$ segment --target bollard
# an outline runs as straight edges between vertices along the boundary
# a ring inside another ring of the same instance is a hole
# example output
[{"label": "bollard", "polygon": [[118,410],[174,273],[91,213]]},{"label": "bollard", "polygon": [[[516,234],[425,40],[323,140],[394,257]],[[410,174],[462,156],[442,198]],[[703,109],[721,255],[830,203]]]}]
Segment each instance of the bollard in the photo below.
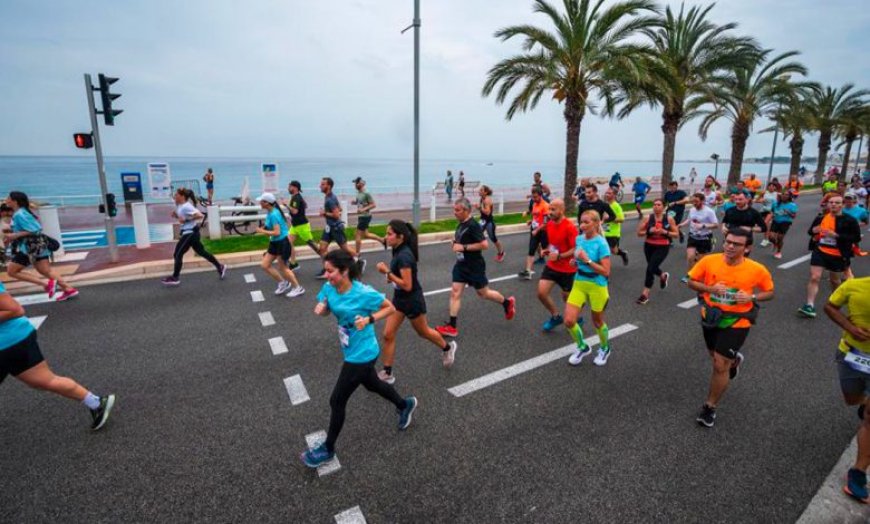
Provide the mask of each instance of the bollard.
[{"label": "bollard", "polygon": [[132,212],[132,217],[137,249],[146,249],[151,246],[147,210],[147,204],[143,202],[137,202],[131,204]]},{"label": "bollard", "polygon": [[433,195],[431,198],[430,211],[430,222],[435,222],[437,218],[437,205],[436,196]]},{"label": "bollard", "polygon": [[208,227],[209,239],[215,240],[221,238],[222,225],[220,221],[220,208],[216,205],[207,205],[208,223]]},{"label": "bollard", "polygon": [[343,199],[340,203],[341,209],[341,220],[346,226],[348,222],[348,201]]},{"label": "bollard", "polygon": [[499,196],[498,211],[498,215],[503,215],[504,213],[504,192],[500,192]]},{"label": "bollard", "polygon": [[39,208],[41,222],[43,229],[43,233],[57,240],[61,244],[58,250],[54,252],[54,257],[58,258],[64,256],[64,249],[59,220],[58,208],[55,206],[47,206]]}]

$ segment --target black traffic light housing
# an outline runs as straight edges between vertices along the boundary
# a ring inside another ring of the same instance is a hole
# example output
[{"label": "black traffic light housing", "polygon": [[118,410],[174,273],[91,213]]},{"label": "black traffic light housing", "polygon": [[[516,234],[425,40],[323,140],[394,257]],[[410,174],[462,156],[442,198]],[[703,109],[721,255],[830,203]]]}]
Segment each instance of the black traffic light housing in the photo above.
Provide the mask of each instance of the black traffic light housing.
[{"label": "black traffic light housing", "polygon": [[101,115],[103,113],[105,125],[110,126],[114,126],[114,117],[123,112],[123,110],[112,108],[112,102],[121,96],[120,94],[110,92],[110,86],[119,80],[118,78],[109,77],[101,73],[98,75],[99,85],[99,90],[101,94],[102,106],[102,110]]},{"label": "black traffic light housing", "polygon": [[77,148],[84,149],[89,149],[93,147],[93,135],[90,133],[74,133],[74,143]]},{"label": "black traffic light housing", "polygon": [[99,205],[99,213],[106,213],[106,208],[108,208],[108,215],[111,217],[115,217],[117,214],[117,209],[115,197],[114,193],[106,193],[106,199],[107,207],[102,204]]}]

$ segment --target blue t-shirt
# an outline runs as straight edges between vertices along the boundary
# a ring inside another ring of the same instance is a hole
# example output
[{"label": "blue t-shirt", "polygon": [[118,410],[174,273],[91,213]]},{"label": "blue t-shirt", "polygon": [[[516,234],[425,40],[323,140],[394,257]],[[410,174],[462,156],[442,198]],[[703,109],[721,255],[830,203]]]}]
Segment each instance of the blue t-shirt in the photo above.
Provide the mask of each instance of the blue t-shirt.
[{"label": "blue t-shirt", "polygon": [[726,211],[732,208],[736,207],[736,204],[730,201],[731,200],[726,200],[722,206],[723,211]]},{"label": "blue t-shirt", "polygon": [[[20,342],[30,335],[35,330],[30,321],[25,317],[18,317],[6,321],[0,322],[0,351],[5,350],[14,345]],[[0,281],[0,294],[6,293],[5,287]]]},{"label": "blue t-shirt", "polygon": [[651,190],[651,186],[645,182],[641,181],[642,182],[635,182],[632,187],[632,191],[634,192],[636,196],[645,195],[650,188]]},{"label": "blue t-shirt", "polygon": [[[40,233],[42,230],[41,225],[33,214],[23,208],[19,208],[13,215],[11,225],[13,233],[23,232],[26,231],[32,233]],[[23,238],[18,240],[18,251],[23,254],[27,254],[27,247]]]},{"label": "blue t-shirt", "polygon": [[620,174],[619,173],[615,173],[615,174],[611,176],[609,184],[611,186],[617,186],[622,182],[622,178]]},{"label": "blue t-shirt", "polygon": [[[598,263],[611,255],[610,248],[605,238],[601,235],[597,235],[591,239],[587,239],[582,233],[575,238],[575,250],[581,248],[585,251],[591,262]],[[601,286],[607,286],[607,278],[597,273],[588,265],[576,258],[577,271],[575,274],[575,280],[593,282]]]},{"label": "blue t-shirt", "polygon": [[278,242],[284,240],[288,235],[288,226],[281,211],[280,211],[277,206],[271,209],[266,217],[264,230],[265,229],[272,231],[275,225],[279,225],[280,231],[279,235],[270,237],[270,242]]},{"label": "blue t-shirt", "polygon": [[337,319],[340,345],[343,352],[345,361],[351,363],[364,363],[369,362],[377,358],[380,351],[374,326],[369,324],[362,330],[357,330],[354,324],[357,315],[365,317],[379,310],[381,305],[385,299],[385,295],[379,292],[368,285],[354,280],[351,287],[347,292],[341,294],[329,283],[324,284],[317,297],[318,301],[322,302],[326,300],[328,306]]},{"label": "blue t-shirt", "polygon": [[328,213],[332,213],[335,209],[340,207],[340,203],[334,193],[331,192],[325,195],[324,206],[324,210],[327,214],[325,218],[327,225],[331,227],[336,227],[341,225],[341,219],[332,218]]},{"label": "blue t-shirt", "polygon": [[843,213],[847,214],[852,217],[856,219],[859,223],[868,220],[868,212],[863,206],[856,205],[851,208],[846,208],[845,205],[842,209]]},{"label": "blue t-shirt", "polygon": [[798,207],[796,203],[792,202],[783,203],[781,202],[777,202],[772,206],[773,221],[777,223],[790,223],[793,221],[793,217],[788,214],[789,213],[796,215],[798,211]]}]

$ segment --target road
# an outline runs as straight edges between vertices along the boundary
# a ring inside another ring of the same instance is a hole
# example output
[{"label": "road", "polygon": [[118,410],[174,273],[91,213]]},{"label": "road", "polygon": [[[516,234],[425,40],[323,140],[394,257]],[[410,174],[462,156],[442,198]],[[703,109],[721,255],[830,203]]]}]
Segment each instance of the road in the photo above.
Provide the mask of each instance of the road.
[{"label": "road", "polygon": [[[334,319],[313,316],[316,263],[306,260],[298,273],[309,293],[294,300],[272,296],[273,285],[258,268],[234,268],[222,283],[213,272],[183,275],[180,288],[163,289],[156,280],[88,286],[76,302],[28,305],[30,317],[46,316],[39,330],[40,345],[53,368],[101,392],[116,392],[119,401],[106,430],[92,435],[86,411],[75,403],[31,391],[11,378],[3,383],[0,402],[0,522],[89,521],[333,522],[336,515],[356,507],[368,522],[795,522],[858,430],[854,410],[842,406],[832,357],[839,332],[827,318],[801,319],[794,312],[803,302],[808,263],[777,269],[768,249],[756,247],[753,256],[773,270],[777,297],[765,306],[745,348],[746,363],[719,407],[716,427],[703,430],[693,420],[706,395],[710,369],[695,308],[680,308],[693,294],[677,282],[685,267],[684,246],[676,244],[664,265],[675,277],[667,290],[654,289],[648,306],[635,305],[645,269],[640,240],[629,234],[623,240],[632,257],[629,266],[614,265],[607,316],[611,330],[637,328],[612,339],[613,353],[606,367],[596,368],[589,359],[575,369],[561,357],[459,397],[447,390],[570,344],[564,329],[543,335],[539,329],[547,315],[535,296],[536,284],[511,277],[521,268],[527,236],[504,236],[508,254],[503,264],[487,261],[490,278],[507,277],[491,286],[518,299],[517,319],[505,322],[500,307],[467,293],[460,313],[457,364],[450,372],[441,368],[439,351],[413,335],[409,325],[400,331],[395,369],[399,393],[417,395],[421,405],[408,432],[397,433],[394,407],[360,388],[349,403],[346,425],[337,445],[340,469],[322,476],[301,466],[297,457],[308,435],[327,428],[330,394],[341,365]],[[420,273],[433,325],[446,319],[450,278],[452,255],[445,244],[421,247]],[[806,254],[806,230],[819,197],[805,197],[780,265]],[[366,281],[385,292],[388,287],[372,268],[387,252],[368,253]],[[307,397],[292,403],[284,379],[298,375]],[[273,354],[269,339],[282,337],[288,351]],[[867,258],[854,261],[856,275],[868,274]],[[271,312],[275,325],[262,326],[259,313]],[[264,293],[263,302],[252,302],[252,290]],[[829,294],[823,287],[817,308]]]}]

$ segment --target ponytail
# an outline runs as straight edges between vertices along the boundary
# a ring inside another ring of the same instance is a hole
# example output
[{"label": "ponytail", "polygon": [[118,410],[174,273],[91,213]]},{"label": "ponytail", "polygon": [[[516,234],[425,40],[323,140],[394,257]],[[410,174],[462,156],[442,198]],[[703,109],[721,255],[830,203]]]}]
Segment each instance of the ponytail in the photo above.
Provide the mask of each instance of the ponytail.
[{"label": "ponytail", "polygon": [[324,258],[324,261],[328,262],[341,272],[347,271],[348,277],[351,281],[355,281],[359,279],[360,275],[360,269],[358,264],[351,255],[340,249],[330,251]]},{"label": "ponytail", "polygon": [[183,196],[186,200],[191,202],[195,207],[197,204],[197,200],[193,190],[188,188],[181,187],[177,189],[177,193]]},{"label": "ponytail", "polygon": [[396,219],[389,221],[389,227],[393,230],[395,234],[401,236],[404,244],[410,248],[415,259],[419,261],[418,242],[418,234],[412,224]]}]

